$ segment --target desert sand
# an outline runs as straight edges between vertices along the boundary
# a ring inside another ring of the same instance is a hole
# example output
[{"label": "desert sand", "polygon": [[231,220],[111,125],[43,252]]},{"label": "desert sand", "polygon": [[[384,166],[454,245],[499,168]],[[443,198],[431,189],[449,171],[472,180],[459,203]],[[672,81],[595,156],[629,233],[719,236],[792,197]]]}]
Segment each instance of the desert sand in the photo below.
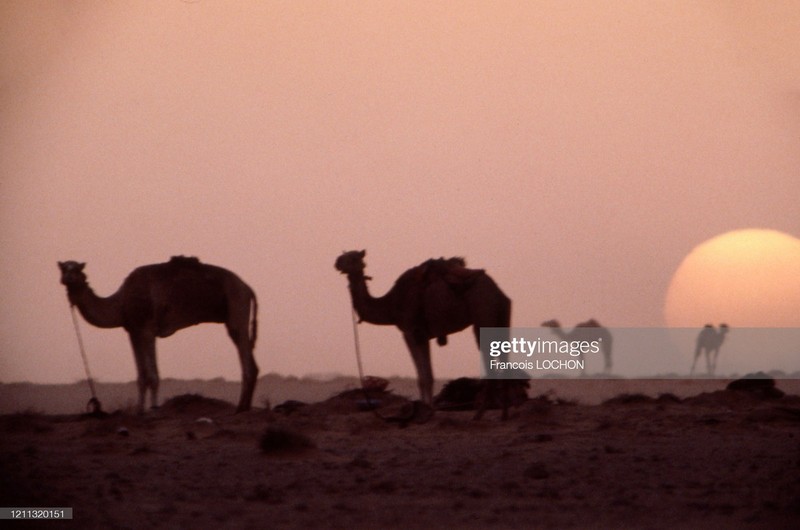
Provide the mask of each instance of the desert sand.
[{"label": "desert sand", "polygon": [[[777,381],[778,392],[725,390],[728,380],[618,380],[534,381],[526,403],[512,409],[509,421],[499,421],[499,411],[489,411],[481,421],[472,421],[472,411],[439,411],[426,422],[400,425],[359,409],[365,399],[357,392],[342,392],[355,386],[355,380],[316,381],[268,376],[259,381],[254,411],[233,414],[239,384],[220,381],[164,381],[163,406],[140,417],[130,411],[136,394],[133,385],[97,385],[107,417],[80,415],[88,391],[85,385],[1,385],[0,506],[73,507],[72,521],[14,522],[12,528],[518,528],[797,528],[800,516],[800,386],[796,380]],[[376,395],[382,416],[398,416],[416,394],[413,380],[393,380],[387,393]],[[288,413],[267,409],[287,399],[309,402]]]}]

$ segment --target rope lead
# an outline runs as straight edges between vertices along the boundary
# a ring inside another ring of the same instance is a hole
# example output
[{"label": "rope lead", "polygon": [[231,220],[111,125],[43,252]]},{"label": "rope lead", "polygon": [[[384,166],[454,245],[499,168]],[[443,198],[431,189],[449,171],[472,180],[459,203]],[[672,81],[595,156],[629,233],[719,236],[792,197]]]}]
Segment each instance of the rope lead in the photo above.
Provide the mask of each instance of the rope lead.
[{"label": "rope lead", "polygon": [[76,315],[75,306],[70,304],[71,314],[84,367],[91,395],[91,399],[87,403],[86,409],[88,414],[93,415],[100,415],[102,412],[101,405],[96,393],[93,379],[91,375],[89,366],[78,322]]},{"label": "rope lead", "polygon": [[425,423],[430,419],[433,413],[431,408],[418,401],[413,401],[406,410],[401,410],[401,414],[394,416],[384,416],[379,412],[377,403],[373,404],[365,384],[365,379],[361,357],[360,344],[358,330],[358,318],[355,308],[351,308],[355,349],[360,383],[362,391],[364,394],[367,408],[379,419],[391,423],[396,423],[401,427],[406,427],[410,422]]}]

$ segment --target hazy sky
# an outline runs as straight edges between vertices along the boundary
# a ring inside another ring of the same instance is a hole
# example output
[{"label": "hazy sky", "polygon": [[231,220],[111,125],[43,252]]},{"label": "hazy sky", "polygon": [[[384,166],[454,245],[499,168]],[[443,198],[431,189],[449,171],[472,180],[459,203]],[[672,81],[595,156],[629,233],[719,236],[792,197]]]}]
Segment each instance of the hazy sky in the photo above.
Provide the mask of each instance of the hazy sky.
[{"label": "hazy sky", "polygon": [[[554,316],[569,325],[593,317],[610,326],[659,326],[669,278],[692,247],[727,230],[761,226],[800,236],[800,17],[797,1],[425,2],[9,1],[0,4],[0,381],[72,382],[84,376],[57,260],[86,260],[89,281],[99,295],[111,295],[133,268],[184,253],[233,270],[256,290],[260,304],[260,338],[255,353],[263,374],[355,373],[348,291],[332,264],[341,251],[366,248],[372,294],[383,294],[402,271],[430,257],[462,255],[472,267],[485,268],[512,299],[515,326],[534,326]],[[238,359],[222,327],[206,324],[158,342],[161,377],[239,379]],[[110,382],[136,378],[126,333],[81,324],[95,378]],[[365,370],[378,375],[413,374],[412,363],[396,328],[361,325]],[[439,378],[478,372],[478,355],[469,333],[442,349],[434,346],[434,371]]]}]

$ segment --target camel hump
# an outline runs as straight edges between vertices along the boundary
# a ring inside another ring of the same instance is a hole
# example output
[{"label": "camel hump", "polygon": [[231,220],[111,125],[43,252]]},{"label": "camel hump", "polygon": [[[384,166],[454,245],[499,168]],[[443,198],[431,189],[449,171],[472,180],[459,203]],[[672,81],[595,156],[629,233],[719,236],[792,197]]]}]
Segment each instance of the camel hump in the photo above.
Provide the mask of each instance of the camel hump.
[{"label": "camel hump", "polygon": [[185,267],[198,267],[201,263],[198,257],[190,256],[177,255],[170,258],[169,264],[171,265]]},{"label": "camel hump", "polygon": [[466,263],[463,257],[459,257],[443,258],[431,259],[427,261],[420,266],[421,275],[428,284],[439,280],[443,280],[447,283],[453,286],[462,286],[468,284],[476,277],[485,273],[484,269],[470,269],[466,267]]}]

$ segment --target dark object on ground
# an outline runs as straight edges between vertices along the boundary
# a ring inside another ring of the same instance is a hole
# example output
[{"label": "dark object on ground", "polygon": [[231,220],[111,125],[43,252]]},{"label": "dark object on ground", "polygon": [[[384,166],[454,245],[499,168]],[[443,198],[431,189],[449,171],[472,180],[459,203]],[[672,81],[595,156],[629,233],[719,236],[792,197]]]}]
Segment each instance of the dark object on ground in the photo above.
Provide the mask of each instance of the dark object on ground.
[{"label": "dark object on ground", "polygon": [[749,374],[739,379],[732,381],[727,385],[726,390],[748,392],[764,399],[777,399],[784,396],[784,392],[776,388],[774,379],[763,372],[758,372],[753,374]]},{"label": "dark object on ground", "polygon": [[308,405],[306,403],[301,401],[295,400],[288,400],[276,406],[273,409],[274,412],[283,414],[288,415]]},{"label": "dark object on ground", "polygon": [[[484,387],[488,380],[466,377],[461,377],[447,383],[442,390],[434,399],[434,404],[437,410],[476,410],[479,405],[478,400]],[[530,383],[526,380],[505,380],[504,382],[507,386],[509,405],[517,406],[528,400],[527,389]],[[489,392],[484,409],[502,409],[502,396],[497,392]]]},{"label": "dark object on ground", "polygon": [[315,446],[311,439],[304,435],[287,429],[275,427],[267,427],[259,442],[260,449],[265,453],[277,453],[296,452],[314,448]]},{"label": "dark object on ground", "polygon": [[187,414],[199,416],[207,416],[220,413],[234,413],[234,408],[233,404],[219,399],[206,397],[199,394],[182,394],[171,398],[164,402],[158,410],[165,413],[174,412],[180,414]]},{"label": "dark object on ground", "polygon": [[475,410],[475,401],[480,390],[480,380],[475,378],[461,377],[447,382],[439,394],[435,396],[434,401],[435,407],[440,410]]}]

